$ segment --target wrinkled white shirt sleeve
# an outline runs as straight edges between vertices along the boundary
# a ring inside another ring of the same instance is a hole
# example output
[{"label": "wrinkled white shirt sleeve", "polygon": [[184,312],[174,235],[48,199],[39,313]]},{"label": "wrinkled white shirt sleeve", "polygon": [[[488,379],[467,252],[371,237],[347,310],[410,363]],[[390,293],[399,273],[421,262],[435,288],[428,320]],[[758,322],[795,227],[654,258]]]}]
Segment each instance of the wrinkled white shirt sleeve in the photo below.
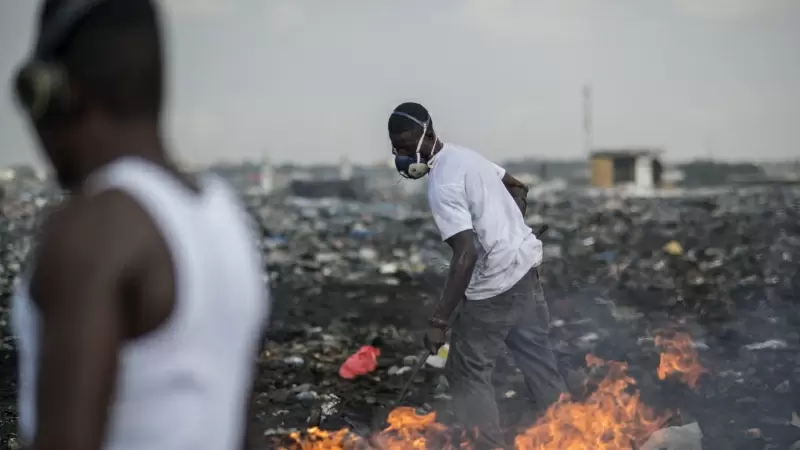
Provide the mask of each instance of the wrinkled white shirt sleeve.
[{"label": "wrinkled white shirt sleeve", "polygon": [[495,171],[501,179],[506,174],[506,170],[500,166],[494,163],[492,163],[493,167],[494,167]]},{"label": "wrinkled white shirt sleeve", "polygon": [[432,197],[432,201],[430,205],[432,214],[444,242],[445,241],[456,234],[463,231],[473,229],[472,216],[469,207],[465,185],[446,185],[438,188]]}]

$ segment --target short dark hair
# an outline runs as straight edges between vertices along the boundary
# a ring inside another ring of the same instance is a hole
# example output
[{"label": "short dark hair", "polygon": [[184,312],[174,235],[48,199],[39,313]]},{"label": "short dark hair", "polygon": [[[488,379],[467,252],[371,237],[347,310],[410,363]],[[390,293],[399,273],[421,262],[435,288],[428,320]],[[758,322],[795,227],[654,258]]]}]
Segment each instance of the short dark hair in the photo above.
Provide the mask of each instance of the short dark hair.
[{"label": "short dark hair", "polygon": [[388,130],[390,134],[400,134],[410,130],[420,129],[419,124],[408,118],[402,115],[394,114],[395,111],[412,117],[422,123],[428,122],[428,129],[432,129],[433,124],[429,112],[425,107],[418,103],[411,102],[407,102],[401,104],[395,108],[388,121]]},{"label": "short dark hair", "polygon": [[[152,0],[106,0],[98,3],[74,29],[54,51],[53,57],[65,66],[71,80],[75,81],[81,88],[81,95],[101,105],[115,116],[127,118],[136,117],[158,117],[162,106],[163,88],[163,61],[162,42],[157,10]],[[42,10],[40,27],[46,29],[48,22],[63,4],[65,0],[47,0]]]}]

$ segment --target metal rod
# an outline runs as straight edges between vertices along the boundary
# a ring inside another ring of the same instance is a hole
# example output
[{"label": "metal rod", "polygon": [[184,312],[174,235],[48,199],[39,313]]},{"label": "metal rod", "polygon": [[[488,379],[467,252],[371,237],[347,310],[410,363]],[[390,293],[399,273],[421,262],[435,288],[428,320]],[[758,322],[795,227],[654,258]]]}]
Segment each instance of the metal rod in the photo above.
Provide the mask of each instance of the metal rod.
[{"label": "metal rod", "polygon": [[410,378],[407,381],[401,391],[395,403],[395,406],[400,404],[403,400],[413,380],[426,361],[426,360],[431,353],[430,351],[426,349],[419,354],[419,358],[415,365],[413,366]]}]

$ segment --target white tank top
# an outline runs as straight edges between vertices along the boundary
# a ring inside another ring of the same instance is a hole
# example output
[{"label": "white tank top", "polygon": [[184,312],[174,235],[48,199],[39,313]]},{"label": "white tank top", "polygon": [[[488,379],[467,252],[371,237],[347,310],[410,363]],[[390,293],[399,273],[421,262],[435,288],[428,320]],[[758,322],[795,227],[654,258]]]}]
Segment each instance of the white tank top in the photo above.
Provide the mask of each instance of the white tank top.
[{"label": "white tank top", "polygon": [[[113,189],[124,191],[143,207],[164,237],[174,262],[177,304],[167,322],[155,331],[127,343],[121,353],[116,391],[111,409],[105,450],[237,450],[241,445],[254,361],[261,332],[269,311],[269,295],[249,218],[233,192],[219,179],[212,177],[203,178],[201,195],[191,192],[165,170],[141,159],[125,158],[111,164],[92,176],[87,185],[92,193]],[[21,437],[30,443],[36,431],[35,390],[40,326],[38,312],[29,297],[27,283],[21,280],[17,285],[13,299],[12,321],[18,340],[19,362],[19,421]]]}]

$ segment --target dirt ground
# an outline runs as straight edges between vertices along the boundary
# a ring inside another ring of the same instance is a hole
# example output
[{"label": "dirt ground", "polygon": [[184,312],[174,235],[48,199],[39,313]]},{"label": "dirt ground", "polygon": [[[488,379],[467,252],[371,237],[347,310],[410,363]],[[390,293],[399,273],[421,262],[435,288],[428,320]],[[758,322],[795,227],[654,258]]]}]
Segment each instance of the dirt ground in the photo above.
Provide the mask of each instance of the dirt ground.
[{"label": "dirt ground", "polygon": [[[593,353],[605,359],[626,361],[646,403],[659,411],[670,410],[675,413],[672,425],[698,421],[704,433],[704,449],[746,449],[787,448],[800,438],[800,429],[789,425],[792,407],[784,389],[796,366],[796,346],[772,350],[742,351],[743,344],[767,337],[754,335],[754,330],[763,330],[766,322],[779,329],[792,326],[790,322],[774,322],[773,318],[783,313],[775,310],[741,311],[734,322],[710,325],[698,322],[697,317],[689,315],[682,317],[657,310],[617,305],[610,310],[606,302],[598,302],[594,292],[560,293],[551,291],[548,296],[555,325],[552,335],[566,377],[585,367],[585,353]],[[270,355],[261,365],[258,387],[260,411],[253,423],[271,434],[282,429],[303,429],[312,408],[286,392],[297,386],[310,385],[310,389],[321,395],[332,394],[343,400],[336,411],[321,424],[325,429],[352,428],[368,424],[374,405],[393,399],[406,377],[388,376],[388,369],[419,350],[417,339],[424,326],[427,309],[432,306],[419,289],[376,286],[330,286],[287,301],[278,301],[271,334]],[[700,359],[708,372],[694,391],[681,383],[657,380],[658,352],[640,339],[653,330],[676,325],[690,332],[700,343]],[[513,370],[513,360],[499,362],[495,384],[504,424],[511,436],[531,424],[533,406],[527,399],[522,378]],[[352,381],[342,380],[335,372],[348,353],[369,342],[376,342],[383,351],[375,374]],[[415,384],[407,403],[427,409],[436,408],[443,420],[447,420],[447,402],[435,399],[435,390],[441,372],[427,366]],[[328,351],[341,356],[328,360],[312,343],[316,332],[345,337],[344,348]],[[286,355],[300,355],[308,359],[304,365],[289,367],[281,359]],[[599,338],[589,350],[583,343],[584,337],[593,333]],[[267,436],[264,444],[267,449],[277,444]],[[518,394],[508,399],[505,394],[511,391]],[[784,317],[797,317],[783,310]]]},{"label": "dirt ground", "polygon": [[[783,449],[800,439],[800,430],[788,424],[792,403],[780,386],[792,373],[798,358],[796,347],[747,353],[740,348],[748,320],[757,320],[762,311],[740,312],[740,323],[712,328],[652,310],[621,327],[604,305],[594,302],[591,293],[565,295],[550,291],[549,298],[553,320],[566,322],[552,331],[564,373],[582,367],[586,352],[571,345],[590,332],[600,336],[591,352],[603,358],[627,361],[631,365],[630,372],[638,381],[646,403],[654,407],[678,412],[673,422],[698,421],[705,434],[704,443],[706,449]],[[431,306],[421,288],[372,285],[352,286],[333,285],[303,290],[290,286],[277,286],[274,293],[277,300],[267,345],[256,385],[258,412],[250,421],[264,433],[263,448],[275,448],[277,436],[293,429],[304,429],[313,406],[321,400],[305,402],[296,398],[297,388],[313,391],[321,397],[332,394],[341,399],[336,412],[322,422],[325,429],[366,426],[376,406],[394,398],[406,377],[387,374],[391,365],[402,365],[404,358],[419,351],[418,337],[425,324],[426,312]],[[709,370],[696,392],[678,383],[660,382],[655,379],[657,352],[646,350],[638,340],[641,336],[667,322],[682,322],[709,347],[701,353],[701,360]],[[534,408],[524,396],[525,388],[512,363],[499,363],[496,385],[504,423],[512,434],[528,425],[533,416],[525,413]],[[15,355],[6,349],[0,355],[0,375],[3,380],[0,391],[0,435],[5,449],[15,430]],[[336,372],[343,359],[362,344],[375,343],[382,351],[378,369],[374,374],[351,381],[341,379]],[[407,401],[409,405],[437,408],[445,421],[447,417],[447,402],[434,398],[440,371],[427,367],[417,379]],[[740,382],[725,375],[731,371],[744,372],[746,381]],[[289,365],[284,360],[291,355],[305,359],[302,365]],[[324,350],[318,344],[327,340],[331,344]],[[510,398],[504,396],[509,390],[520,394]]]}]

